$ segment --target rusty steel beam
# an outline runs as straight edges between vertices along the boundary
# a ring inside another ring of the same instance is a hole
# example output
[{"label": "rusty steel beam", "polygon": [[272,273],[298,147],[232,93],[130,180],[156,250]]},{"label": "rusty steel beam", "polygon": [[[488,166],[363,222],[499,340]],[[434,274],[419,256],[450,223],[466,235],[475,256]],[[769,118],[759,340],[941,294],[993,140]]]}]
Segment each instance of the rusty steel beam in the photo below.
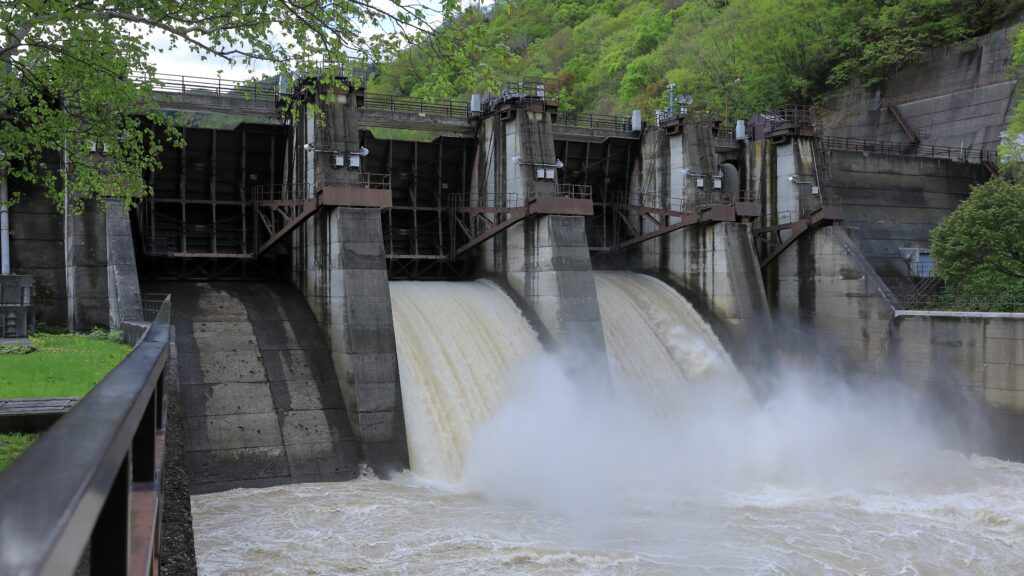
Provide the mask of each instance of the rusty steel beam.
[{"label": "rusty steel beam", "polygon": [[[823,225],[836,222],[842,220],[842,212],[840,206],[825,206],[804,218],[791,223],[788,227],[791,235],[764,258],[759,267],[763,270],[799,238],[807,232]],[[787,228],[771,227],[777,230],[783,230]]]},{"label": "rusty steel beam", "polygon": [[[701,223],[732,222],[736,221],[736,209],[732,206],[713,206],[697,211],[676,211],[668,209],[626,206],[627,209],[632,209],[641,215],[657,223],[660,227],[654,231],[640,235],[615,245],[612,249],[622,249],[663,235],[686,227]],[[663,215],[681,219],[676,224],[662,224],[653,219],[652,214]]]},{"label": "rusty steel beam", "polygon": [[674,224],[666,225],[659,229],[630,239],[620,243],[613,248],[620,249],[626,248],[683,228],[701,223],[701,216],[697,213],[678,213],[682,220]]},{"label": "rusty steel beam", "polygon": [[457,248],[452,255],[453,259],[458,257],[487,240],[515,224],[524,220],[530,214],[525,207],[509,208],[509,219],[491,227],[465,244]]},{"label": "rusty steel beam", "polygon": [[[302,207],[298,214],[294,215],[284,223],[282,227],[273,232],[267,240],[262,243],[257,251],[257,256],[268,249],[279,240],[313,215],[318,210],[321,205],[319,198],[310,198],[305,200],[300,204],[296,205]],[[276,211],[281,208],[275,208]]]}]

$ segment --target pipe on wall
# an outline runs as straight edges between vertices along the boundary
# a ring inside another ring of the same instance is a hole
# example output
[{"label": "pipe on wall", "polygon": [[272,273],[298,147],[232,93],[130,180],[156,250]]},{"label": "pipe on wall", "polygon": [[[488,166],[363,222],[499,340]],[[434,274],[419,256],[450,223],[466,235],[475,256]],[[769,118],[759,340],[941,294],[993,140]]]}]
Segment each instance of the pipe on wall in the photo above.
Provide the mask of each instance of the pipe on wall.
[{"label": "pipe on wall", "polygon": [[10,255],[9,214],[8,201],[8,187],[5,171],[0,171],[0,274],[5,275],[11,275]]}]

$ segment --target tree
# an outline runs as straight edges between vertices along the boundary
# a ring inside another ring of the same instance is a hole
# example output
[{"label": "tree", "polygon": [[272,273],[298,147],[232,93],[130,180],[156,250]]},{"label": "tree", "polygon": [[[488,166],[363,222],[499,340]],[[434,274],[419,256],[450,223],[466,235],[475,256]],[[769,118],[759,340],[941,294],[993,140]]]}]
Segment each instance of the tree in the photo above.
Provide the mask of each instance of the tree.
[{"label": "tree", "polygon": [[[0,2],[0,152],[0,172],[43,189],[48,197],[61,204],[67,194],[77,209],[87,198],[116,197],[130,202],[150,192],[141,174],[158,167],[157,158],[163,146],[175,143],[173,130],[153,130],[168,120],[152,112],[156,70],[147,60],[156,47],[151,39],[158,33],[167,39],[171,50],[189,50],[203,59],[214,58],[251,68],[256,62],[268,62],[284,76],[313,74],[320,62],[376,61],[408,44],[419,42],[431,30],[431,22],[443,21],[457,8],[458,0],[441,0],[436,10],[395,0],[391,6],[366,0],[36,0]],[[105,153],[100,161],[92,151],[98,146]],[[170,133],[170,141],[156,134]]]},{"label": "tree", "polygon": [[938,275],[946,280],[947,286],[955,291],[970,294],[983,294],[1007,292],[1021,293],[1024,289],[1024,183],[996,176],[987,182],[973,187],[968,198],[933,230],[931,236],[931,251]]}]

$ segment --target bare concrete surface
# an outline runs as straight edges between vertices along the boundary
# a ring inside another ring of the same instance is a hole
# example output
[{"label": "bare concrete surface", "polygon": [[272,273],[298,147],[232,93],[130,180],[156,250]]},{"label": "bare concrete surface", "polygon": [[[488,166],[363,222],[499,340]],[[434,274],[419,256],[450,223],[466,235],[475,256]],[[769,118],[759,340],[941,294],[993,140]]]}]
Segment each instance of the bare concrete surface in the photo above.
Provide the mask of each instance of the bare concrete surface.
[{"label": "bare concrete surface", "polygon": [[173,294],[177,378],[182,410],[187,472],[192,494],[242,487],[258,487],[297,482],[351,479],[358,474],[359,456],[329,352],[316,320],[299,293],[288,285],[264,283],[202,283],[170,282],[147,285],[147,290]]}]

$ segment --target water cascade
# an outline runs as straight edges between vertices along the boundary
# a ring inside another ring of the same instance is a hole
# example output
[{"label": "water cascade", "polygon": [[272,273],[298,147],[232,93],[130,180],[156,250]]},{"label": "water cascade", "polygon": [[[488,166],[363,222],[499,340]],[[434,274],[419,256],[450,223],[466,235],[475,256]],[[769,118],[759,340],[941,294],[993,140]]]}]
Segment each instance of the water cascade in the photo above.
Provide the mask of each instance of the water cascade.
[{"label": "water cascade", "polygon": [[677,399],[685,400],[686,391],[694,386],[712,386],[730,389],[739,402],[750,400],[746,384],[710,327],[686,300],[669,286],[653,277],[624,272],[596,272],[595,276],[607,350],[617,388],[628,388],[633,395],[645,398],[667,409],[675,405]]},{"label": "water cascade", "polygon": [[475,428],[492,416],[505,396],[509,368],[513,363],[541,350],[537,335],[512,301],[500,288],[487,280],[467,283],[441,282],[392,282],[391,289],[403,400],[412,470],[423,477],[446,482],[458,481],[468,440]]},{"label": "water cascade", "polygon": [[451,283],[394,282],[391,289],[412,471],[387,481],[368,476],[340,484],[308,484],[200,495],[192,498],[199,570],[206,574],[260,573],[561,574],[997,574],[1024,573],[1024,500],[1024,465],[940,451],[933,432],[916,417],[919,403],[897,383],[864,388],[842,375],[791,370],[779,375],[772,397],[755,403],[715,334],[683,298],[655,278],[623,273],[597,273],[597,287],[614,384],[610,388],[562,365],[556,354],[544,353],[534,331],[510,298],[491,282]]}]

